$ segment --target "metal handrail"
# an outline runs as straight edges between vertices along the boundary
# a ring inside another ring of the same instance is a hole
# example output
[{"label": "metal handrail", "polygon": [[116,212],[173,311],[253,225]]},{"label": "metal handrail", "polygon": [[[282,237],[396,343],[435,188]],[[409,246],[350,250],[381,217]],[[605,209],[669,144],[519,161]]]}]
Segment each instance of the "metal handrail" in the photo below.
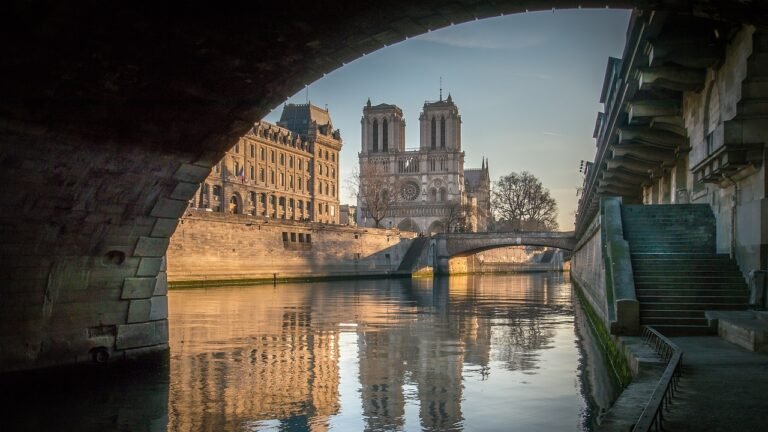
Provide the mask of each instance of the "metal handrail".
[{"label": "metal handrail", "polygon": [[681,349],[664,336],[650,326],[646,326],[642,336],[643,342],[651,347],[663,359],[668,363],[658,383],[632,431],[636,432],[659,431],[663,430],[664,410],[668,411],[678,386],[681,375],[683,353]]}]

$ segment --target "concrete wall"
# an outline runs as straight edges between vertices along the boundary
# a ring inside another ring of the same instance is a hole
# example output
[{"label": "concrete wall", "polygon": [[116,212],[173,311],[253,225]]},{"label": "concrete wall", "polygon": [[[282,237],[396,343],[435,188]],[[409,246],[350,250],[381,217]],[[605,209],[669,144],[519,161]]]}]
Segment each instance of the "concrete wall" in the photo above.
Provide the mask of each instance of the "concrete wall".
[{"label": "concrete wall", "polygon": [[[394,230],[348,227],[332,225],[297,223],[277,223],[271,220],[244,215],[234,215],[190,210],[185,214],[171,240],[167,253],[169,281],[173,284],[184,281],[227,280],[272,278],[276,274],[277,278],[320,276],[361,275],[387,274],[397,268],[416,234]],[[288,241],[283,241],[283,233],[287,233]]]}]

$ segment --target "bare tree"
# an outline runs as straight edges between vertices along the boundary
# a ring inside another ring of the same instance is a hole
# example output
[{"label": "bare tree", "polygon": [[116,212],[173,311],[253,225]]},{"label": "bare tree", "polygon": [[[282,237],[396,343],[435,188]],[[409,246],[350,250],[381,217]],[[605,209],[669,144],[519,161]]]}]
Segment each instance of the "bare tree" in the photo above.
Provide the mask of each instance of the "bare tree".
[{"label": "bare tree", "polygon": [[350,181],[350,186],[355,192],[359,208],[361,214],[374,220],[376,227],[380,227],[380,222],[384,218],[395,203],[396,195],[390,188],[388,180],[388,173],[385,165],[376,161],[369,161],[361,164],[360,168],[354,172]]},{"label": "bare tree", "polygon": [[557,218],[557,204],[548,191],[536,177],[526,171],[519,173],[514,172],[500,178],[494,185],[492,202],[496,219],[496,230],[541,230],[552,231],[558,229]]},{"label": "bare tree", "polygon": [[475,208],[469,203],[463,204],[459,202],[455,202],[450,205],[447,215],[443,220],[446,232],[467,232],[472,230],[471,221],[475,213]]}]

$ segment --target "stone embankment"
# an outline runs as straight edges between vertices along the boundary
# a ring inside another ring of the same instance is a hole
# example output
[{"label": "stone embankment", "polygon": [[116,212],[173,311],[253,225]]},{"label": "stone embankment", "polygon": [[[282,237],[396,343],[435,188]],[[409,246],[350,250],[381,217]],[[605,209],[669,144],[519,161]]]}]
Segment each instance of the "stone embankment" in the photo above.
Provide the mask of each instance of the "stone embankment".
[{"label": "stone embankment", "polygon": [[393,229],[379,229],[310,223],[296,223],[243,215],[235,215],[189,210],[185,214],[171,240],[167,253],[169,285],[176,286],[215,284],[239,284],[291,280],[351,277],[393,276],[417,234]]}]

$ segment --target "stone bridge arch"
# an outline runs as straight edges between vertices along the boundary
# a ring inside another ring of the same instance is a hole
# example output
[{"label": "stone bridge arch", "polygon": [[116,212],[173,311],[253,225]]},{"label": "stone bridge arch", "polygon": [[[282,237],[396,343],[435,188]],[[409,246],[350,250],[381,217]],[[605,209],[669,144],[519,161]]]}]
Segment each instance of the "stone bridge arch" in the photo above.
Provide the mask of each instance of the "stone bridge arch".
[{"label": "stone bridge arch", "polygon": [[433,239],[434,245],[433,251],[434,255],[434,270],[436,274],[449,274],[449,258],[469,255],[491,249],[512,246],[541,246],[557,248],[570,251],[576,246],[575,232],[535,232],[517,231],[519,232],[497,233],[451,233],[435,235]]},{"label": "stone bridge arch", "polygon": [[[189,199],[228,149],[259,119],[305,85],[363,55],[433,29],[482,18],[551,8],[606,7],[606,0],[394,1],[387,3],[330,0],[325,2],[283,2],[150,4],[86,2],[75,8],[65,2],[11,2],[0,19],[6,36],[0,43],[0,51],[7,62],[0,70],[0,154],[4,212],[0,212],[1,273],[6,277],[0,297],[0,372],[91,360],[91,349],[104,346],[114,359],[167,348],[167,310],[164,253]],[[692,7],[692,2],[633,0],[613,0],[610,7],[629,8],[635,6]],[[730,4],[720,15],[734,21],[762,15],[751,10],[749,4]]]}]

